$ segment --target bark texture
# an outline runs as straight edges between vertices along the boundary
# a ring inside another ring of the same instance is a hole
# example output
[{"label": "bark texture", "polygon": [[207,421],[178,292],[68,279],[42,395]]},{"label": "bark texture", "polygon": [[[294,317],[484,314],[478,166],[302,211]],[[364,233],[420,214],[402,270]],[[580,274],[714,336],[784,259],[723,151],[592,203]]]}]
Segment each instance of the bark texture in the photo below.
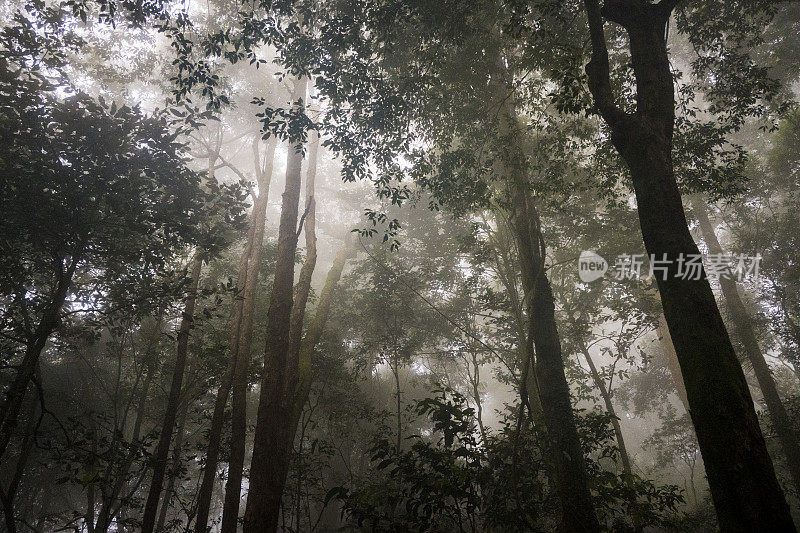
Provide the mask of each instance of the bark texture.
[{"label": "bark texture", "polygon": [[183,441],[188,412],[189,403],[188,399],[184,399],[181,406],[176,434],[171,461],[172,465],[164,497],[160,507],[158,518],[155,529],[156,533],[160,533],[164,531],[168,512],[172,502],[172,498],[175,490],[175,484],[177,476],[181,463],[181,456],[183,448]]},{"label": "bark texture", "polygon": [[[670,262],[666,277],[656,276],[663,309],[683,375],[690,411],[700,446],[719,523],[723,531],[795,531],[791,516],[768,454],[745,379],[704,271],[698,280],[679,277],[680,259],[699,253],[688,228],[672,164],[672,137],[674,125],[674,105],[673,85],[665,39],[667,21],[676,2],[668,1],[652,4],[629,0],[608,0],[601,11],[597,0],[585,0],[593,53],[586,71],[596,107],[611,130],[611,141],[630,168],[644,243],[649,254]],[[629,36],[631,59],[636,80],[636,113],[627,113],[616,107],[609,77],[609,61],[603,27],[603,17],[624,26]]]},{"label": "bark texture", "polygon": [[542,268],[528,283],[531,292],[528,310],[529,322],[529,341],[534,343],[536,353],[535,376],[546,427],[556,454],[556,488],[561,504],[561,530],[570,532],[587,531],[601,531],[593,506],[584,459],[571,405],[569,388],[565,374],[560,342],[555,319],[555,309],[551,286]]},{"label": "bark texture", "polygon": [[[290,326],[293,303],[294,264],[298,238],[297,228],[303,154],[302,143],[293,142],[287,160],[286,182],[282,200],[275,273],[271,294],[266,335],[265,370],[261,386],[250,474],[250,482],[244,521],[244,532],[251,533],[276,530],[278,523],[282,485],[280,480],[285,479],[289,450],[280,444],[286,441],[289,428],[287,422],[289,407],[286,403],[286,392],[291,389],[290,378],[296,374],[297,361],[289,356]],[[292,100],[296,105],[295,112],[304,112],[308,79],[303,78],[295,82]]]},{"label": "bark texture", "polygon": [[664,315],[660,314],[657,333],[664,358],[673,380],[678,397],[681,401],[687,413],[689,412],[689,408],[688,399],[684,382],[677,356]]}]

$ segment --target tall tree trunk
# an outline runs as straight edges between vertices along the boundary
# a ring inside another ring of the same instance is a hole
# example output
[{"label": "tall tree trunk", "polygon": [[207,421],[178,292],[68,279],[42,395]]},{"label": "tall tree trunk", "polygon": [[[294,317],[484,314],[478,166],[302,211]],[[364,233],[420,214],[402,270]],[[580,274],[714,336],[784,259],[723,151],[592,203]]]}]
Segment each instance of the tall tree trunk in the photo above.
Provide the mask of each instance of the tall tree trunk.
[{"label": "tall tree trunk", "polygon": [[[288,379],[295,374],[297,362],[289,354],[291,320],[293,301],[294,264],[298,238],[297,227],[303,153],[302,143],[292,139],[287,161],[286,182],[282,202],[275,273],[269,306],[265,355],[265,370],[260,393],[244,527],[246,533],[273,531],[277,528],[283,484],[280,480],[285,480],[289,451],[282,443],[286,441],[288,407],[285,394],[291,389]],[[303,78],[295,82],[292,101],[296,103],[295,111],[303,113],[305,108],[307,79]]]},{"label": "tall tree trunk", "polygon": [[[238,353],[238,343],[243,305],[238,293],[234,298],[229,343],[229,359],[215,398],[201,483],[198,493],[198,498],[195,528],[195,533],[206,533],[208,529],[208,523],[217,472],[217,466],[225,418],[225,410],[234,378]],[[243,291],[246,284],[247,262],[254,224],[251,224],[248,240],[242,255],[237,287],[239,291]]]},{"label": "tall tree trunk", "polygon": [[467,371],[468,377],[472,390],[473,398],[476,404],[476,418],[478,425],[482,443],[486,444],[488,442],[486,429],[483,420],[483,413],[480,389],[480,363],[477,357],[477,351],[475,347],[471,347],[470,352],[470,357],[473,369],[471,373],[469,370],[469,362],[467,362]]},{"label": "tall tree trunk", "polygon": [[[674,173],[672,159],[672,137],[674,125],[673,81],[665,41],[666,25],[675,2],[664,0],[656,5],[625,0],[607,0],[601,14],[597,0],[584,0],[590,28],[593,56],[586,69],[596,107],[610,127],[612,142],[630,168],[644,243],[648,253],[657,259],[669,261],[666,276],[657,277],[664,313],[680,364],[693,420],[720,526],[724,531],[794,531],[787,504],[774,472],[745,379],[704,271],[697,280],[679,278],[680,260],[700,253],[689,232]],[[623,112],[615,104],[609,76],[609,60],[603,28],[603,16],[623,26],[628,32],[633,69],[637,86],[637,111],[633,114]]]},{"label": "tall tree trunk", "polygon": [[[327,275],[320,297],[315,314],[301,343],[298,354],[298,364],[296,385],[292,397],[291,417],[288,423],[291,430],[287,437],[287,442],[290,447],[295,439],[296,434],[303,412],[303,408],[308,399],[313,381],[312,366],[313,353],[324,332],[324,328],[329,316],[334,294],[346,262],[348,253],[347,246],[337,254],[332,266]],[[297,504],[297,519],[299,524],[300,517],[299,504]],[[298,499],[301,488],[298,484]],[[301,435],[301,447],[303,437]]]},{"label": "tall tree trunk", "polygon": [[[84,520],[87,529],[87,533],[95,533],[95,509],[96,505],[95,492],[95,483],[90,483],[86,488],[87,496],[87,506]],[[96,424],[94,420],[91,421],[91,440],[92,438],[91,453],[92,458],[91,462],[87,461],[87,474],[93,474],[92,470],[95,468],[97,455],[97,439]]]},{"label": "tall tree trunk", "polygon": [[142,532],[151,533],[154,529],[169,453],[170,446],[178,412],[188,349],[188,342],[194,318],[197,291],[202,267],[202,253],[196,251],[191,266],[190,282],[188,287],[186,301],[178,334],[175,364],[167,404],[160,435],[154,457],[154,471],[145,506],[142,519]]},{"label": "tall tree trunk", "polygon": [[[800,443],[779,394],[772,374],[760,348],[751,318],[739,294],[736,280],[722,275],[719,280],[722,292],[737,334],[742,342],[746,356],[752,366],[787,463],[795,490],[800,494]],[[713,225],[709,219],[706,207],[702,200],[695,198],[692,203],[693,209],[698,219],[702,234],[711,254],[723,254],[723,250],[717,238]]]},{"label": "tall tree trunk", "polygon": [[155,529],[156,533],[162,533],[164,530],[164,526],[175,488],[175,484],[178,472],[180,468],[184,434],[188,414],[189,402],[189,398],[184,398],[180,410],[179,419],[172,456],[172,469],[168,481],[163,501],[161,505],[158,518]]},{"label": "tall tree trunk", "polygon": [[[334,293],[339,281],[347,259],[347,246],[337,254],[332,266],[327,275],[325,284],[322,290],[315,314],[301,343],[298,354],[298,361],[297,378],[292,400],[291,418],[288,423],[291,431],[287,438],[288,445],[291,446],[295,439],[296,434],[313,381],[312,366],[313,355],[315,348],[322,336],[332,305]],[[300,478],[298,474],[298,501],[296,505],[297,520],[299,525],[300,515],[299,501],[300,495]],[[301,433],[300,441],[301,451],[303,437]]]},{"label": "tall tree trunk", "polygon": [[[306,199],[305,210],[300,220],[305,229],[306,257],[300,272],[293,303],[289,329],[290,333],[288,351],[290,360],[295,360],[302,334],[303,317],[310,292],[311,280],[317,259],[315,225],[315,202],[314,193],[319,143],[319,139],[316,134],[312,134],[312,139],[309,144],[309,153],[306,183]],[[241,485],[241,465],[239,461],[243,462],[244,421],[242,419],[242,432],[238,437],[242,442],[241,456],[237,456],[235,464],[233,454],[231,460],[231,468],[236,467],[238,472],[230,471],[226,491],[225,509],[223,515],[222,529],[223,533],[235,533],[237,524],[239,503],[239,493]],[[288,376],[287,383],[293,383],[296,377]],[[236,444],[237,436],[232,436],[232,441]],[[237,375],[239,372],[239,363],[237,363]],[[248,283],[252,278],[248,277]],[[289,456],[287,452],[287,461]]]},{"label": "tall tree trunk", "polygon": [[[306,181],[306,189],[305,210],[300,222],[304,224],[305,250],[306,256],[300,272],[295,292],[295,298],[293,303],[290,324],[289,352],[294,358],[298,354],[302,337],[304,316],[310,292],[312,276],[316,265],[317,255],[316,228],[316,211],[315,188],[320,138],[315,131],[309,143],[309,150],[308,167]],[[291,377],[292,380],[296,379],[296,375]]]},{"label": "tall tree trunk", "polygon": [[402,442],[402,407],[400,383],[399,370],[399,361],[396,349],[394,349],[392,361],[390,363],[390,367],[392,371],[395,383],[395,397],[396,419],[396,443],[395,450],[398,455],[400,454]]},{"label": "tall tree trunk", "polygon": [[231,448],[228,465],[228,476],[226,484],[221,532],[226,533],[235,533],[237,529],[245,455],[247,420],[247,396],[249,381],[250,354],[253,326],[253,316],[255,304],[260,262],[274,155],[277,139],[272,137],[268,140],[264,163],[259,155],[257,138],[253,144],[254,160],[259,190],[252,215],[251,229],[248,242],[244,288],[241,298],[241,309],[238,324],[238,340],[235,345],[236,359],[232,390]]},{"label": "tall tree trunk", "polygon": [[515,245],[508,240],[514,240],[513,231],[508,224],[500,223],[498,219],[498,228],[491,236],[490,241],[496,253],[495,270],[509,298],[512,310],[512,317],[517,340],[517,363],[522,370],[521,374],[520,391],[524,392],[522,400],[528,404],[535,424],[541,424],[540,429],[543,435],[547,431],[543,426],[543,414],[533,367],[535,363],[535,355],[532,344],[527,343],[526,319],[522,301],[516,284],[521,268],[518,261],[512,255],[510,248]]},{"label": "tall tree trunk", "polygon": [[[535,377],[548,436],[555,451],[556,489],[561,505],[561,530],[570,532],[587,531],[599,531],[600,527],[593,507],[584,458],[571,405],[569,387],[566,379],[562,354],[555,318],[555,308],[551,287],[543,269],[543,264],[538,267],[526,265],[527,259],[523,264],[523,271],[533,267],[534,271],[526,274],[527,279],[529,334],[528,343],[533,342],[536,354]],[[530,253],[521,251],[521,255]]]},{"label": "tall tree trunk", "polygon": [[[215,398],[202,477],[198,495],[196,512],[195,533],[207,533],[208,523],[217,471],[217,465],[225,419],[225,410],[235,374],[242,313],[245,300],[240,297],[245,288],[248,262],[256,228],[252,215],[247,240],[240,261],[237,283],[237,293],[234,297],[228,347],[229,358]],[[214,148],[208,150],[208,174],[213,178],[216,160],[219,159],[222,143],[221,134],[218,129],[217,140]]]},{"label": "tall tree trunk", "polygon": [[560,527],[562,531],[579,532],[594,532],[600,529],[588,484],[588,476],[572,407],[555,316],[555,306],[551,286],[544,269],[545,247],[537,210],[532,201],[528,181],[528,166],[522,147],[522,134],[513,96],[514,87],[506,68],[501,64],[497,69],[504,81],[499,122],[499,151],[498,163],[509,188],[511,205],[511,227],[515,237],[519,257],[524,298],[527,315],[526,354],[536,353],[533,375],[552,452],[548,453],[554,462],[555,488],[561,507]]}]

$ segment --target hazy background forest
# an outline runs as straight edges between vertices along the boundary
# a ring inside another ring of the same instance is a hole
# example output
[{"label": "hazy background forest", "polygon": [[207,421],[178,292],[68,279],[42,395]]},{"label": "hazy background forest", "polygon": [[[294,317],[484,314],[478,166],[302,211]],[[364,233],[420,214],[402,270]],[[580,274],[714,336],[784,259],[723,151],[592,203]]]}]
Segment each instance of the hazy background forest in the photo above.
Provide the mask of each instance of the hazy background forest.
[{"label": "hazy background forest", "polygon": [[800,3],[763,0],[406,1],[396,0],[4,0],[0,6],[0,492],[4,531],[225,531],[793,531],[800,522],[800,154]]}]

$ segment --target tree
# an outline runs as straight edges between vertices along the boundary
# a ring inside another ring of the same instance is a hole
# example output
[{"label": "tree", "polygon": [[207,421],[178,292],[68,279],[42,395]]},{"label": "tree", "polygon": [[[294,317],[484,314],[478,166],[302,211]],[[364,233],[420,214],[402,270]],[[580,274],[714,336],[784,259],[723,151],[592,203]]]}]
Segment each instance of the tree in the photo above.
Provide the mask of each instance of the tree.
[{"label": "tree", "polygon": [[[596,108],[610,129],[612,142],[629,167],[637,200],[639,217],[645,246],[650,256],[670,261],[667,275],[657,280],[666,319],[681,367],[690,408],[720,524],[723,529],[764,527],[764,519],[775,530],[795,530],[768,454],[745,379],[705,274],[698,281],[678,278],[678,259],[700,253],[689,232],[672,164],[672,141],[675,118],[674,90],[665,38],[667,22],[677,2],[663,1],[656,4],[621,1],[606,2],[602,10],[596,0],[585,0],[585,6],[592,46],[592,58],[585,68]],[[636,109],[632,114],[617,106],[610,79],[608,50],[603,27],[605,18],[622,26],[627,33],[636,85]],[[740,491],[741,486],[753,487],[748,491]]]},{"label": "tree", "polygon": [[[235,361],[231,387],[232,391],[232,424],[231,451],[228,472],[222,530],[229,532],[234,532],[238,523],[239,502],[241,497],[241,481],[244,464],[246,431],[247,391],[250,380],[248,375],[253,327],[255,302],[265,225],[269,191],[272,175],[272,169],[277,138],[270,138],[267,143],[263,161],[259,151],[259,142],[257,138],[253,143],[254,164],[258,187],[258,193],[251,216],[251,224],[240,267],[239,286],[243,287],[241,294],[237,296],[232,324],[232,357]],[[216,472],[216,466],[212,466],[207,460],[207,467],[212,472]],[[196,527],[205,529],[206,525],[199,520]],[[211,434],[209,440],[209,446],[214,438],[218,439],[218,435]],[[212,427],[220,425],[212,419]],[[216,409],[214,416],[218,416]]]},{"label": "tree", "polygon": [[[245,532],[272,531],[277,528],[280,503],[288,465],[287,433],[291,431],[284,419],[291,411],[290,396],[296,376],[297,360],[289,353],[290,341],[290,324],[293,302],[294,263],[298,237],[297,226],[306,125],[295,120],[288,139],[290,147],[279,229],[277,260],[270,305],[264,366],[250,476],[250,485],[244,522]],[[307,96],[307,77],[296,79],[292,95],[292,113],[305,117],[303,113]]]},{"label": "tree", "polygon": [[[508,186],[511,190],[511,220],[516,239],[527,318],[527,332],[524,340],[529,361],[525,366],[533,363],[535,391],[525,391],[538,395],[548,433],[552,437],[554,473],[555,482],[560,499],[562,516],[561,527],[566,531],[599,531],[599,525],[592,505],[585,465],[572,409],[555,315],[555,303],[550,282],[545,272],[546,249],[540,221],[526,177],[525,159],[518,139],[521,135],[515,110],[513,96],[506,96],[500,119],[500,137],[508,143],[505,161],[500,155],[504,167],[501,172],[509,182]],[[512,84],[506,83],[506,90],[511,90]],[[535,359],[530,358],[535,349]]]},{"label": "tree", "polygon": [[[533,194],[536,188],[525,148],[530,141],[525,130],[537,127],[536,118],[528,125],[521,109],[528,95],[518,95],[514,70],[517,64],[526,65],[530,58],[516,56],[513,41],[497,30],[509,23],[493,11],[494,5],[480,5],[482,15],[468,28],[461,28],[454,22],[465,13],[444,11],[436,4],[405,7],[408,13],[390,13],[394,18],[411,22],[388,28],[382,24],[385,6],[377,6],[363,15],[373,38],[363,46],[374,51],[379,61],[364,53],[359,68],[374,69],[373,79],[380,80],[369,94],[377,111],[368,117],[346,112],[365,91],[350,95],[341,92],[344,81],[323,86],[323,92],[336,103],[330,121],[335,124],[350,123],[348,141],[337,139],[335,146],[358,167],[344,169],[359,177],[365,170],[365,157],[379,167],[379,195],[402,201],[402,189],[388,185],[400,172],[387,153],[402,151],[414,163],[411,175],[431,192],[436,200],[460,214],[489,206],[511,219],[509,226],[516,240],[523,284],[527,327],[521,342],[528,360],[521,366],[535,365],[531,375],[547,427],[552,433],[554,448],[568,453],[553,453],[553,481],[561,498],[562,519],[567,530],[598,529],[571,407],[555,317],[552,293],[544,268],[546,249]],[[333,71],[325,64],[322,78],[347,80],[360,72],[345,65],[344,54]],[[380,44],[410,38],[420,40],[413,55]],[[409,150],[411,131],[417,132],[421,142],[434,145],[433,150]],[[462,74],[451,65],[470,60],[473,68]],[[448,81],[452,97],[442,96],[440,78]],[[365,139],[354,147],[349,138]],[[382,133],[376,142],[376,123]],[[477,152],[471,149],[472,144],[483,147]],[[471,99],[458,98],[463,94],[469,94]],[[450,121],[439,121],[445,115]]]},{"label": "tree", "polygon": [[[16,344],[12,357],[21,357],[19,371],[7,391],[1,408],[0,453],[5,450],[15,426],[24,395],[48,339],[69,311],[65,306],[71,294],[82,294],[90,306],[104,298],[103,282],[117,277],[116,287],[132,282],[143,286],[155,278],[179,247],[202,237],[195,229],[197,221],[187,214],[203,215],[202,205],[206,195],[235,198],[214,183],[205,193],[200,187],[200,175],[187,169],[174,134],[167,131],[164,117],[147,117],[138,110],[94,100],[78,92],[62,100],[53,93],[56,88],[37,71],[31,73],[2,62],[3,96],[10,99],[3,106],[2,208],[6,214],[1,231],[15,239],[4,240],[2,292],[8,303],[3,310],[4,327]],[[138,305],[146,305],[149,294],[142,293]],[[75,278],[81,279],[81,286],[74,285]]]}]

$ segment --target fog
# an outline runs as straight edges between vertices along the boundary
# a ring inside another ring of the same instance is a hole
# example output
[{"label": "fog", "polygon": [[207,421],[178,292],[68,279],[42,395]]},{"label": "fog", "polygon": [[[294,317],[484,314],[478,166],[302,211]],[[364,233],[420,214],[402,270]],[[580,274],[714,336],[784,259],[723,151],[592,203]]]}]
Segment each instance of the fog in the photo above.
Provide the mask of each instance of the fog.
[{"label": "fog", "polygon": [[583,2],[189,1],[8,1],[0,7],[0,491],[3,531],[287,532],[338,531],[793,531],[800,522],[800,205],[800,116],[796,102],[800,76],[800,6],[790,2],[589,0]]}]

